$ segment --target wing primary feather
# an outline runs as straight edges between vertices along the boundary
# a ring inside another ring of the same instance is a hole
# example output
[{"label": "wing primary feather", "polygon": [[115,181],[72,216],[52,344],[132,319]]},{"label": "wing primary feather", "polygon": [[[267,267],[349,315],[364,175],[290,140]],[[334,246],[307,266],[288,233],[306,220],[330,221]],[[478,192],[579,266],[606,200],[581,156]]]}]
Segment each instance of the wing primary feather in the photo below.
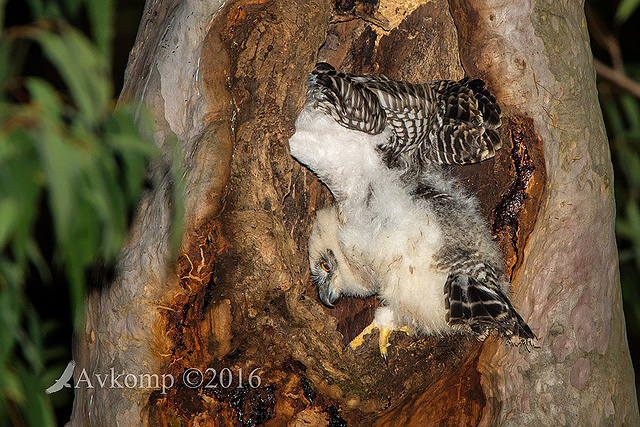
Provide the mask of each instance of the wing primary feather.
[{"label": "wing primary feather", "polygon": [[513,342],[529,342],[536,339],[535,335],[527,324],[515,310],[506,294],[497,286],[488,286],[471,277],[464,275],[450,275],[445,284],[445,295],[447,311],[446,318],[448,323],[453,327],[469,331],[482,340],[492,333],[496,332],[499,336],[508,338]]}]

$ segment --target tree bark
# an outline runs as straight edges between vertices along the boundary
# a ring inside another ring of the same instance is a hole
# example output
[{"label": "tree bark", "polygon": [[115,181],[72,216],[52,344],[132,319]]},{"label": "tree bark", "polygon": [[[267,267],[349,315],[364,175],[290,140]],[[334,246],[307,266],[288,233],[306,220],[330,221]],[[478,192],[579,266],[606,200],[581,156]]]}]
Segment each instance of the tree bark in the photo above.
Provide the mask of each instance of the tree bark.
[{"label": "tree bark", "polygon": [[[93,293],[87,303],[87,324],[75,347],[76,383],[83,368],[88,375],[117,374],[155,374],[176,380],[171,388],[79,386],[71,424],[118,425],[160,424],[309,425],[371,424],[482,425],[566,424],[571,425],[640,424],[621,304],[614,231],[613,174],[595,88],[595,78],[581,3],[543,1],[489,2],[451,0],[362,2],[318,0],[206,1],[148,0],[127,70],[122,97],[148,106],[156,122],[155,142],[168,154],[152,166],[153,189],[143,199],[114,283]],[[331,195],[313,175],[289,156],[287,143],[304,100],[306,76],[318,59],[354,73],[374,72],[414,82],[468,76],[484,78],[504,111],[503,148],[493,160],[451,170],[469,190],[477,194],[508,264],[514,303],[539,338],[540,347],[529,351],[490,340],[482,344],[459,336],[443,338],[392,335],[388,367],[380,360],[374,335],[354,352],[345,346],[372,318],[377,299],[343,299],[334,310],[322,306],[309,279],[306,243],[315,210],[331,204]],[[171,175],[167,173],[171,138],[177,139],[184,168],[184,231],[177,256],[170,251],[169,236],[172,208]]]},{"label": "tree bark", "polygon": [[540,337],[541,348],[528,354],[497,346],[485,346],[479,364],[488,403],[483,420],[522,425],[529,422],[577,425],[636,425],[639,421],[633,373],[627,345],[619,282],[614,229],[615,212],[610,154],[596,92],[595,75],[582,2],[531,1],[506,4],[499,2],[462,2],[454,0],[451,6],[460,28],[463,63],[471,74],[476,69],[486,69],[490,81],[503,81],[496,93],[510,116],[524,114],[530,117],[543,144],[547,181],[543,202],[514,281],[519,307],[530,306],[530,313],[524,313]]}]

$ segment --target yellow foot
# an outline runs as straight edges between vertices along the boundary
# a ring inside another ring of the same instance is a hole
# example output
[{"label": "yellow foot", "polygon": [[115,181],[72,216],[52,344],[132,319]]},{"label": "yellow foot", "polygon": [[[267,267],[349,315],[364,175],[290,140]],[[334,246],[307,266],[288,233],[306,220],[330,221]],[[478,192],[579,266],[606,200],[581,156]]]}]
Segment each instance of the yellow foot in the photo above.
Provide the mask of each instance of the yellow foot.
[{"label": "yellow foot", "polygon": [[[380,353],[386,364],[388,361],[388,354],[387,349],[390,345],[389,340],[390,334],[395,330],[384,326],[378,325],[374,322],[373,322],[365,328],[361,333],[350,342],[350,347],[354,350],[364,343],[364,336],[372,333],[374,329],[379,329],[379,339],[378,341]],[[403,331],[409,335],[408,328],[409,327],[405,326],[399,329],[399,331]]]},{"label": "yellow foot", "polygon": [[349,344],[353,351],[364,343],[364,336],[369,334],[373,332],[374,329],[378,329],[377,325],[373,322],[372,323],[368,325],[365,329],[362,330],[360,334],[356,337],[349,343]]},{"label": "yellow foot", "polygon": [[388,364],[388,358],[387,349],[390,345],[389,341],[389,337],[392,331],[391,329],[385,327],[381,327],[379,331],[379,349],[380,353],[386,364]]}]

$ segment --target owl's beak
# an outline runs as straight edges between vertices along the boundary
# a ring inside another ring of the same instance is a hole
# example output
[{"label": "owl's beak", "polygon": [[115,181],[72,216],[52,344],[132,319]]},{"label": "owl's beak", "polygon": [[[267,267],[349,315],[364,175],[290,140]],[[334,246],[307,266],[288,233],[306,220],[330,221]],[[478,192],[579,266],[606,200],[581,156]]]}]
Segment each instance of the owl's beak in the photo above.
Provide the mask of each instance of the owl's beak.
[{"label": "owl's beak", "polygon": [[335,290],[329,287],[323,289],[319,289],[319,297],[323,304],[330,308],[334,308],[333,303],[339,299],[340,295],[334,291]]}]

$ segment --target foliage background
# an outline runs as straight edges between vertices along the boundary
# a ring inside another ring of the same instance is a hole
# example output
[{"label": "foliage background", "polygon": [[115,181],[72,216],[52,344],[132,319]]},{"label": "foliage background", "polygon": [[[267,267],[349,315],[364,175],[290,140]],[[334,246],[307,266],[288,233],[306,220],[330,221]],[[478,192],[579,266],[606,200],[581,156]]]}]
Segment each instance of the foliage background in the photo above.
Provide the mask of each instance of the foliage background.
[{"label": "foliage background", "polygon": [[[28,0],[0,1],[0,236],[0,424],[44,426],[63,424],[69,420],[73,392],[69,388],[47,396],[45,389],[53,384],[71,359],[71,340],[73,325],[82,316],[82,305],[88,286],[104,283],[121,248],[138,199],[146,184],[146,166],[158,151],[150,141],[151,123],[142,108],[124,103],[115,108],[115,100],[120,88],[128,50],[132,46],[143,5],[143,1],[116,4],[107,0]],[[127,46],[114,55],[114,40]]]},{"label": "foliage background", "polygon": [[[71,359],[71,338],[74,321],[88,286],[105,280],[121,246],[138,198],[147,184],[144,170],[156,151],[146,138],[151,126],[141,110],[123,103],[115,110],[115,101],[122,85],[124,70],[140,19],[145,0],[0,0],[0,223],[0,424],[45,426],[63,424],[69,419],[73,394],[69,388],[48,396],[45,392]],[[638,34],[640,0],[587,0],[586,8],[599,77],[598,90],[611,145],[618,215],[616,223],[620,260],[620,270],[629,341],[637,373],[640,354],[640,87],[640,41]],[[134,124],[134,117],[143,128],[142,134]]]}]

